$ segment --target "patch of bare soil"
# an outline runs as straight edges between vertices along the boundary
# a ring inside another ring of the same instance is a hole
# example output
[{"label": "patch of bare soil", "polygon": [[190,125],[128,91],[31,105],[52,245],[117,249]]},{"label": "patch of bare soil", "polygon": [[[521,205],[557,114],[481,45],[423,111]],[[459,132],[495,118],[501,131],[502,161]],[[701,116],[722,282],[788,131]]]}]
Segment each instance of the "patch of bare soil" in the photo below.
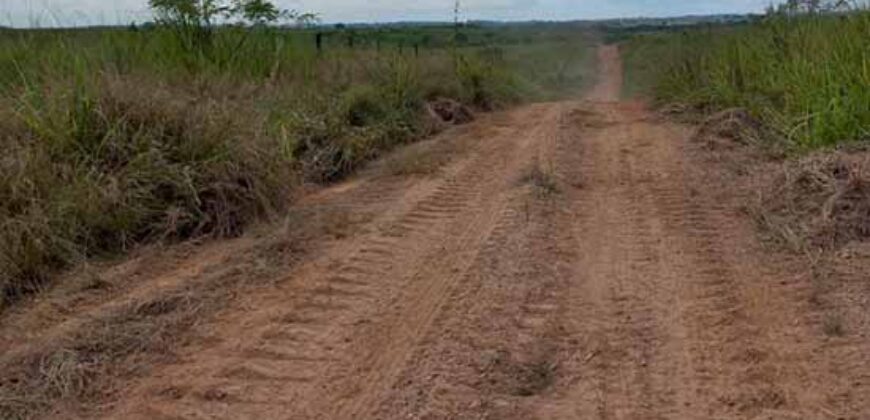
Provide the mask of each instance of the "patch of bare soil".
[{"label": "patch of bare soil", "polygon": [[[290,212],[282,229],[201,248],[138,277],[134,286],[112,276],[100,277],[113,287],[95,287],[104,298],[89,298],[71,314],[53,315],[37,302],[13,316],[39,328],[5,347],[0,359],[0,408],[3,417],[166,419],[532,419],[865,418],[870,412],[870,364],[868,359],[866,262],[869,255],[862,247],[843,247],[835,265],[807,263],[804,257],[774,253],[763,247],[746,212],[744,180],[711,158],[711,150],[692,141],[693,129],[659,119],[640,103],[618,101],[622,71],[617,48],[600,48],[601,79],[586,101],[537,104],[479,117],[475,122],[446,131],[441,138],[397,152],[352,181],[312,194]],[[3,336],[15,336],[13,322],[0,325]],[[34,314],[48,314],[43,323],[29,321]]]}]

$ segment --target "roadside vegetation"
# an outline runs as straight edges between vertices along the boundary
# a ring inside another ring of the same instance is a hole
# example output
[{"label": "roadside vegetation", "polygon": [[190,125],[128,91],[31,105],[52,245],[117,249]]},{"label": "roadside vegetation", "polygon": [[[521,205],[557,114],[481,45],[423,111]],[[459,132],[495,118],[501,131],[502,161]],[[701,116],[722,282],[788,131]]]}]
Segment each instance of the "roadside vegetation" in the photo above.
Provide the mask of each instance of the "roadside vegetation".
[{"label": "roadside vegetation", "polygon": [[705,121],[698,135],[711,142],[711,137],[728,138],[736,144],[753,145],[776,156],[789,158],[783,164],[764,168],[769,179],[762,181],[754,213],[766,237],[795,251],[812,254],[820,250],[836,249],[851,242],[870,240],[870,167],[866,145],[870,137],[870,9],[859,3],[790,0],[748,23],[654,31],[622,37],[629,95],[649,97],[670,111]]},{"label": "roadside vegetation", "polygon": [[832,12],[801,9],[801,3],[770,10],[768,15],[749,25],[698,28],[676,32],[646,34],[632,38],[625,47],[629,82],[636,93],[644,93],[663,103],[676,103],[707,112],[732,108],[745,109],[791,147],[805,150],[870,139],[870,72],[867,67],[870,60],[870,12],[865,8]]},{"label": "roadside vegetation", "polygon": [[156,22],[124,28],[5,30],[0,41],[0,156],[0,308],[43,287],[56,271],[90,258],[119,255],[142,243],[179,240],[203,235],[236,236],[253,221],[279,214],[291,201],[300,184],[334,182],[387,149],[430,135],[438,126],[426,110],[428,102],[444,97],[479,110],[488,110],[527,100],[550,99],[578,91],[584,82],[589,38],[580,28],[552,25],[514,27],[490,26],[373,27],[319,26],[314,15],[282,11],[263,1],[203,2],[152,0]]}]

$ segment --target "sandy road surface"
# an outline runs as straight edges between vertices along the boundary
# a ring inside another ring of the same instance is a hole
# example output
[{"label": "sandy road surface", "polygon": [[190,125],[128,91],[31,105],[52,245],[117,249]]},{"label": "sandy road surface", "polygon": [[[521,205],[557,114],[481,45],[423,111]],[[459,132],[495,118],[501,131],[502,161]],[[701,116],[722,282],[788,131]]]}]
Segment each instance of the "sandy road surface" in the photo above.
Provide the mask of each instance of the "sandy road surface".
[{"label": "sandy road surface", "polygon": [[397,184],[371,179],[325,192],[319,200],[330,202],[352,193],[358,209],[375,214],[360,233],[338,241],[293,268],[277,286],[244,296],[203,327],[210,338],[182,348],[178,362],[159,367],[131,385],[104,418],[149,419],[691,419],[757,418],[774,419],[870,418],[868,356],[854,343],[837,347],[822,336],[808,312],[802,280],[764,259],[746,219],[712,194],[706,172],[687,153],[689,129],[661,121],[639,104],[618,102],[622,68],[616,48],[601,47],[601,79],[586,101],[538,104],[487,117],[457,136],[478,136],[470,149],[434,176]]}]

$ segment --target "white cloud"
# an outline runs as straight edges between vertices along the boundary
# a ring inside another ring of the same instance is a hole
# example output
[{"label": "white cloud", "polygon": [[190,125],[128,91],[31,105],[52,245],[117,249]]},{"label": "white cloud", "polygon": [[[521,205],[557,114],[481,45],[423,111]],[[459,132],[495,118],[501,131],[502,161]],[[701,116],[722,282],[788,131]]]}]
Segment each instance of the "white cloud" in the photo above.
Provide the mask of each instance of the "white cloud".
[{"label": "white cloud", "polygon": [[[588,19],[633,16],[655,16],[689,14],[762,11],[770,0],[697,0],[689,2],[678,0],[611,0],[607,1],[585,0],[461,0],[464,19]],[[0,24],[13,24],[17,26],[32,24],[43,26],[68,25],[113,24],[147,20],[147,0],[0,0]],[[282,7],[286,8],[319,13],[327,22],[350,21],[441,20],[451,20],[454,0],[423,0],[411,1],[389,0],[276,0]]]}]

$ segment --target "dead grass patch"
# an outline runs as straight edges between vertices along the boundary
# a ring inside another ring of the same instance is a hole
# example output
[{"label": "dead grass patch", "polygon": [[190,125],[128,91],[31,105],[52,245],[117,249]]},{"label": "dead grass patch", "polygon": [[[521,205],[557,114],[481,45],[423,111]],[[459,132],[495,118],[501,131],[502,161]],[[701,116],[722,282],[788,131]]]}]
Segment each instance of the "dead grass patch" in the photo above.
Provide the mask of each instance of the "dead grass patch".
[{"label": "dead grass patch", "polygon": [[864,151],[857,152],[837,151],[817,153],[784,165],[769,186],[762,189],[760,204],[756,216],[757,220],[770,237],[796,251],[804,251],[814,249],[834,249],[853,241],[864,241],[870,238],[870,152]]},{"label": "dead grass patch", "polygon": [[0,356],[0,419],[35,419],[60,408],[86,416],[95,403],[111,399],[121,381],[144,374],[152,365],[173,359],[175,350],[198,338],[195,327],[225,307],[244,287],[258,287],[278,280],[288,266],[292,266],[305,251],[304,239],[281,231],[260,239],[258,244],[230,257],[217,267],[204,270],[200,276],[175,288],[136,298],[120,306],[92,315],[70,331],[30,341],[24,348]]},{"label": "dead grass patch", "polygon": [[734,143],[746,145],[757,141],[763,128],[762,123],[751,116],[747,110],[740,108],[731,108],[712,114],[704,120],[693,139],[704,142],[711,148],[725,147],[732,148],[736,146]]},{"label": "dead grass patch", "polygon": [[573,109],[567,113],[566,118],[568,123],[575,127],[586,129],[587,128],[604,128],[614,124],[606,120],[601,114],[590,107],[582,106]]},{"label": "dead grass patch", "polygon": [[138,372],[161,357],[171,357],[171,348],[177,345],[180,333],[190,328],[205,312],[214,310],[222,293],[216,288],[207,292],[203,290],[183,290],[142,302],[131,303],[117,311],[94,320],[68,337],[60,337],[48,343],[40,343],[38,348],[20,355],[3,358],[0,385],[0,417],[7,419],[28,419],[44,414],[61,402],[82,411],[86,404],[111,392],[112,386],[110,378],[125,378]]},{"label": "dead grass patch", "polygon": [[759,151],[766,157],[777,158],[785,157],[788,147],[782,137],[777,134],[761,121],[751,115],[748,110],[741,108],[732,108],[714,113],[704,118],[696,117],[682,117],[686,121],[699,124],[699,128],[691,139],[712,151],[733,151],[750,146]]}]

